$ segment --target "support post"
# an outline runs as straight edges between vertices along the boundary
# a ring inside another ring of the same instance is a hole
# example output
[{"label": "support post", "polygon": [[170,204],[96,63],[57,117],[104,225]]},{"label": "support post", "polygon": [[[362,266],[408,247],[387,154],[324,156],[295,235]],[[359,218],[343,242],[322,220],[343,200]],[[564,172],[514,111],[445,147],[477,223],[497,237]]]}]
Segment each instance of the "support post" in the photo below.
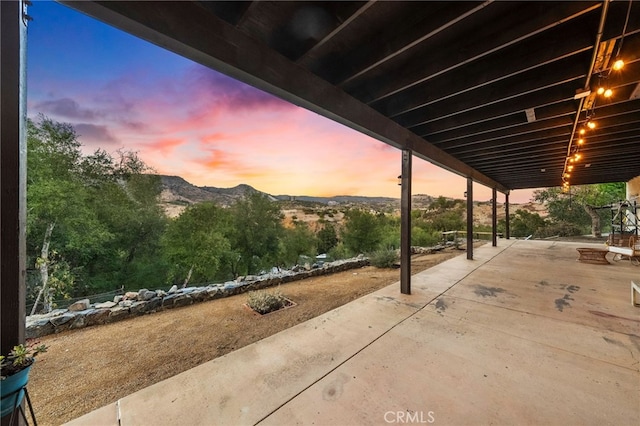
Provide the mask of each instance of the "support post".
[{"label": "support post", "polygon": [[401,277],[400,281],[402,294],[411,294],[411,185],[412,163],[412,154],[411,150],[405,149],[402,153],[401,195],[401,226],[400,245]]},{"label": "support post", "polygon": [[497,246],[497,191],[495,187],[492,190],[492,246],[495,247]]},{"label": "support post", "polygon": [[472,261],[473,257],[473,182],[472,178],[468,177],[467,180],[467,225],[466,223],[467,228],[466,245],[467,259]]},{"label": "support post", "polygon": [[505,237],[507,240],[510,239],[510,226],[509,205],[509,192],[505,193],[505,216],[506,214],[505,223]]},{"label": "support post", "polygon": [[[25,336],[26,215],[26,147],[24,130],[26,113],[25,91],[26,49],[26,4],[22,1],[0,1],[0,180],[0,285],[1,323],[0,353],[7,354],[13,346],[24,342]],[[2,420],[2,425],[8,424],[10,416],[5,416]]]},{"label": "support post", "polygon": [[[25,341],[25,321],[26,309],[25,305],[26,243],[26,148],[24,129],[26,113],[25,91],[26,75],[26,4],[22,1],[0,1],[0,192],[0,353],[5,354],[14,346]],[[8,426],[11,420],[11,415],[5,415],[0,422],[2,426]]]}]

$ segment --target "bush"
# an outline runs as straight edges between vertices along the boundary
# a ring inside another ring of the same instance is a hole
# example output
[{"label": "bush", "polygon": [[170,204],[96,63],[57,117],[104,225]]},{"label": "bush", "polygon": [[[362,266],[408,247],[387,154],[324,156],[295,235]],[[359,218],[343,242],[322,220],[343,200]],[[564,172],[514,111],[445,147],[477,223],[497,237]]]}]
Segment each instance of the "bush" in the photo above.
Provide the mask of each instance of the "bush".
[{"label": "bush", "polygon": [[369,254],[370,263],[374,266],[381,268],[392,268],[398,260],[398,254],[396,250],[378,250]]},{"label": "bush", "polygon": [[331,248],[328,252],[329,256],[336,260],[343,259],[350,257],[350,254],[346,248],[343,243],[339,242],[335,247]]},{"label": "bush", "polygon": [[288,303],[287,299],[284,296],[278,289],[272,292],[264,291],[257,291],[249,292],[247,301],[247,305],[252,309],[260,314],[264,314],[284,308]]}]

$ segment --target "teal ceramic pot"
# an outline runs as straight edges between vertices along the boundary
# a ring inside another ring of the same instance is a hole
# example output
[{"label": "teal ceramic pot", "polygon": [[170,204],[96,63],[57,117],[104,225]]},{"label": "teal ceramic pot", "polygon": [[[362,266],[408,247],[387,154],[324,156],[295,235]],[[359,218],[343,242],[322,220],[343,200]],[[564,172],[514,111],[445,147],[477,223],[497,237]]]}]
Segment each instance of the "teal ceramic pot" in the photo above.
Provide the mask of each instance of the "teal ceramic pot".
[{"label": "teal ceramic pot", "polygon": [[12,413],[17,406],[20,405],[24,396],[24,389],[28,382],[30,369],[33,365],[33,362],[30,366],[13,375],[9,376],[5,379],[0,381],[1,409],[1,413],[0,417],[3,417]]}]

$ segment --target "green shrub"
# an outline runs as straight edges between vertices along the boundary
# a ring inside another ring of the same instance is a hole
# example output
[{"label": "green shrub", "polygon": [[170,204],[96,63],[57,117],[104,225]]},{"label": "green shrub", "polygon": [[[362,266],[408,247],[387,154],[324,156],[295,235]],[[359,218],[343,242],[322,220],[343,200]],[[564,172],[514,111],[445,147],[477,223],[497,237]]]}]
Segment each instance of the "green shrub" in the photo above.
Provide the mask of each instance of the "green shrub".
[{"label": "green shrub", "polygon": [[247,305],[252,309],[260,314],[264,314],[284,308],[288,303],[287,299],[284,296],[278,289],[272,292],[264,291],[257,291],[249,292],[247,301]]},{"label": "green shrub", "polygon": [[332,258],[337,260],[342,259],[348,258],[350,255],[350,253],[341,241],[336,246],[331,248],[328,252],[328,253]]},{"label": "green shrub", "polygon": [[369,254],[370,263],[374,266],[381,268],[390,268],[394,267],[398,260],[398,254],[396,250],[379,250]]}]

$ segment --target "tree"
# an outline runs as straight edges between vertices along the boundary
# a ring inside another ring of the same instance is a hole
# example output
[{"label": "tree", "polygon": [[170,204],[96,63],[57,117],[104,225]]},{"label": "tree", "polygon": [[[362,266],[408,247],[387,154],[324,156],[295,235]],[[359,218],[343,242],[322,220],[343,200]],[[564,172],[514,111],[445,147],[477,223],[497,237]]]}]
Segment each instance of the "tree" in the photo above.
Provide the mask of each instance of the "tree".
[{"label": "tree", "polygon": [[166,269],[159,254],[160,242],[167,220],[158,203],[158,199],[161,191],[160,177],[151,173],[152,169],[145,165],[135,152],[119,150],[112,155],[102,150],[98,150],[93,154],[82,159],[81,166],[81,173],[91,193],[91,205],[96,211],[100,220],[110,229],[115,237],[106,248],[109,254],[91,262],[91,273],[96,286],[110,286],[114,280],[127,287],[134,287],[143,280],[147,285],[155,283],[161,286]]},{"label": "tree", "polygon": [[27,248],[28,264],[34,268],[28,271],[40,275],[36,281],[31,273],[29,282],[39,286],[38,303],[44,296],[47,306],[54,294],[75,296],[118,288],[123,285],[134,285],[144,278],[147,286],[155,280],[160,284],[165,271],[159,253],[159,240],[167,220],[157,203],[160,192],[160,181],[134,152],[121,150],[112,155],[100,149],[87,156],[82,155],[80,142],[72,126],[40,116],[37,121],[27,120]]},{"label": "tree", "polygon": [[305,222],[296,222],[292,228],[284,228],[281,240],[281,255],[280,262],[287,266],[296,264],[301,255],[312,257],[316,256],[317,238]]},{"label": "tree", "polygon": [[565,193],[559,188],[550,188],[534,191],[534,200],[547,204],[549,211],[549,216],[555,221],[565,221],[590,226],[592,235],[596,237],[601,237],[602,228],[601,223],[602,217],[598,207],[611,204],[625,198],[625,183],[606,183],[602,184],[575,186],[570,188],[570,192]]},{"label": "tree", "polygon": [[514,215],[510,215],[511,227],[511,232],[514,237],[526,237],[534,234],[540,229],[545,227],[546,223],[544,219],[537,213],[532,213],[522,209],[517,209]]},{"label": "tree", "polygon": [[227,237],[231,221],[230,213],[212,203],[207,202],[190,206],[178,217],[170,222],[162,239],[163,253],[169,265],[170,279],[174,280],[181,280],[183,288],[193,279],[198,282],[213,280],[221,268],[226,254],[230,249],[230,244]]},{"label": "tree", "polygon": [[328,253],[332,248],[336,247],[338,243],[338,239],[336,230],[333,224],[329,223],[325,223],[323,227],[319,230],[317,234],[318,244],[318,252],[322,254],[323,253]]},{"label": "tree", "polygon": [[[77,272],[84,261],[102,252],[105,243],[111,239],[113,235],[99,221],[94,211],[88,207],[89,194],[78,173],[81,156],[79,143],[73,127],[67,124],[57,123],[41,116],[38,122],[28,120],[27,125],[27,253],[30,265],[34,265],[40,274],[40,288],[36,302],[44,296],[49,308],[54,294],[48,287],[52,279],[59,284],[55,287],[62,293],[69,291],[79,278]],[[59,277],[50,272],[55,261],[63,262],[68,265],[68,268],[56,268],[53,270],[76,271],[73,275],[66,272]],[[55,260],[49,255],[52,248],[57,254]],[[38,303],[35,303],[33,311],[37,308]]]},{"label": "tree", "polygon": [[345,246],[351,253],[356,254],[370,252],[377,249],[382,240],[381,228],[375,215],[368,212],[356,209],[352,209],[345,213],[346,221],[342,238]]},{"label": "tree", "polygon": [[245,273],[250,274],[257,272],[260,268],[273,266],[277,262],[279,251],[279,241],[283,233],[282,214],[278,205],[270,200],[263,194],[256,192],[249,195],[244,199],[237,202],[230,208],[233,219],[233,229],[230,239],[232,249],[237,257],[231,260],[231,267],[235,274]]}]

